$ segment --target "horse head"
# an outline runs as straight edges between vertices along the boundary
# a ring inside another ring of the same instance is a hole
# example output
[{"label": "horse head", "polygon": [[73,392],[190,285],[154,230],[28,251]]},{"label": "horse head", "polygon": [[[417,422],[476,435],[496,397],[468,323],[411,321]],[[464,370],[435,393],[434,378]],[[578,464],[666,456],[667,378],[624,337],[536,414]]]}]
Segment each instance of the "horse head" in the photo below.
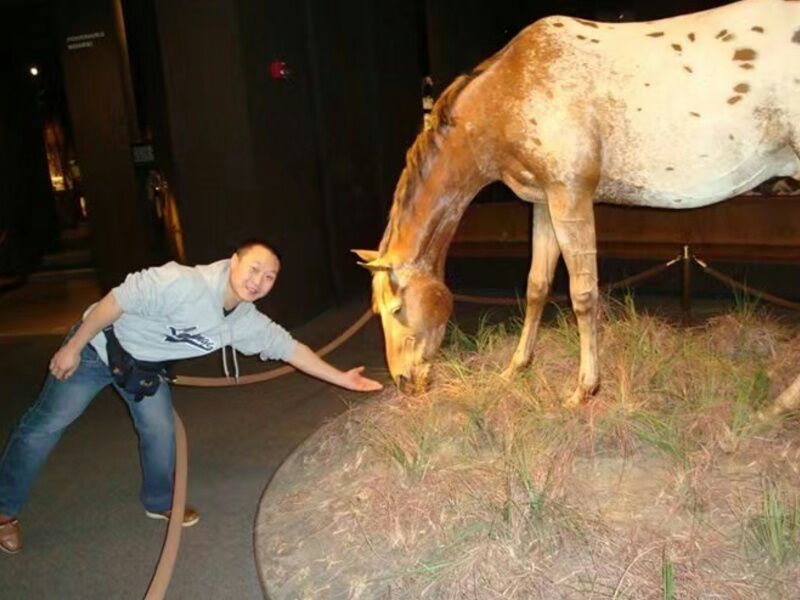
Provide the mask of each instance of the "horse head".
[{"label": "horse head", "polygon": [[385,353],[391,376],[402,392],[417,393],[427,389],[430,379],[431,361],[441,344],[453,304],[453,297],[445,285],[431,273],[414,266],[393,265],[390,259],[374,251],[355,251],[363,262],[359,263],[371,272],[373,289],[372,306],[374,313],[380,314],[385,341]]}]

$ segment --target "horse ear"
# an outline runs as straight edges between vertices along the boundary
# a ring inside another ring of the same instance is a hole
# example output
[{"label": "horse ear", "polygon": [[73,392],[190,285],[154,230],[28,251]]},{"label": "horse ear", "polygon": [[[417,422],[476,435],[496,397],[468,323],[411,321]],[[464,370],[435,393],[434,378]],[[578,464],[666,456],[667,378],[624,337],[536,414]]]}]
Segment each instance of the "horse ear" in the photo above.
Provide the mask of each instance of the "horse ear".
[{"label": "horse ear", "polygon": [[388,265],[377,263],[369,262],[371,263],[358,262],[357,264],[367,269],[372,273],[383,272],[392,272],[392,267]]},{"label": "horse ear", "polygon": [[379,258],[379,252],[374,250],[351,249],[351,251],[359,257],[363,262],[368,263]]},{"label": "horse ear", "polygon": [[362,259],[362,262],[358,262],[357,264],[367,269],[372,273],[379,272],[391,271],[392,269],[391,265],[382,262],[378,252],[369,250],[351,250]]}]

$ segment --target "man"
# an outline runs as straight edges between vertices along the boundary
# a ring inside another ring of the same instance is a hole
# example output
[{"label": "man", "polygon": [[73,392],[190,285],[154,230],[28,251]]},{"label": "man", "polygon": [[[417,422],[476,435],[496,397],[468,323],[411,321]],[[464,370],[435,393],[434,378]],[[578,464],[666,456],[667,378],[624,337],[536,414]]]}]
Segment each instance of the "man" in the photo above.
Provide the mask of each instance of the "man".
[{"label": "man", "polygon": [[[0,462],[0,549],[12,554],[21,550],[21,531],[17,517],[28,496],[29,490],[44,462],[68,425],[81,415],[100,390],[111,383],[128,404],[138,436],[143,479],[141,497],[148,517],[168,520],[172,498],[175,453],[173,412],[169,386],[158,374],[163,362],[199,356],[221,349],[225,374],[229,374],[225,346],[231,346],[234,370],[238,377],[237,350],[248,355],[259,353],[262,359],[282,359],[305,373],[353,391],[381,390],[381,384],[362,375],[363,366],[342,372],[314,354],[307,346],[294,340],[288,332],[257,310],[253,303],[266,295],[274,284],[281,266],[277,253],[265,241],[248,240],[229,259],[189,268],[173,262],[128,275],[124,282],[87,310],[81,323],[73,329],[49,363],[49,373],[38,398],[21,419],[11,435]],[[183,517],[183,526],[191,526],[199,520],[198,511],[188,506]]]}]

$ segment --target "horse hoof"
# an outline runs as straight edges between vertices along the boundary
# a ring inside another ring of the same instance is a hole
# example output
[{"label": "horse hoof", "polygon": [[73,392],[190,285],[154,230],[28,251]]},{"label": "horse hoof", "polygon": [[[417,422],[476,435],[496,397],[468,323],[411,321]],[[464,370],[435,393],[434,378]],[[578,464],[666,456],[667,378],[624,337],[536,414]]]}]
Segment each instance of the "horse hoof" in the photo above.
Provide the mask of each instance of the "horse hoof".
[{"label": "horse hoof", "polygon": [[516,363],[512,361],[502,372],[500,376],[503,381],[509,382],[514,379],[517,374],[523,369],[525,365],[521,365]]},{"label": "horse hoof", "polygon": [[576,389],[573,393],[562,405],[566,408],[574,408],[578,406],[585,401],[587,397],[585,393],[579,389]]},{"label": "horse hoof", "polygon": [[500,377],[503,381],[510,382],[515,376],[517,371],[510,366],[501,372]]},{"label": "horse hoof", "polygon": [[782,416],[786,412],[789,410],[777,405],[773,405],[758,411],[755,414],[755,420],[762,423],[770,421]]},{"label": "horse hoof", "polygon": [[599,383],[587,389],[581,386],[579,386],[563,404],[564,407],[569,408],[574,408],[584,403],[597,393],[600,387]]}]

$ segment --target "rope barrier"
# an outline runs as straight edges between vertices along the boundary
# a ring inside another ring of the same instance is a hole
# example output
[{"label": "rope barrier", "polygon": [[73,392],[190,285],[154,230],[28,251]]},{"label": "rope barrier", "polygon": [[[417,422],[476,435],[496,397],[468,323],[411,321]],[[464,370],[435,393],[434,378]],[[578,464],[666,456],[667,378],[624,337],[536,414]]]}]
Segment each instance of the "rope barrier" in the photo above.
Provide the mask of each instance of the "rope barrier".
[{"label": "rope barrier", "polygon": [[[653,277],[668,269],[673,265],[685,259],[681,254],[662,264],[647,269],[641,272],[615,282],[611,282],[600,286],[600,290],[606,293],[631,286]],[[508,297],[489,297],[473,295],[454,294],[454,300],[466,303],[506,306],[522,306],[526,299],[519,297],[514,298]],[[566,295],[554,295],[549,297],[551,302],[563,302],[568,299]]]},{"label": "rope barrier", "polygon": [[[160,558],[144,600],[162,600],[168,587],[177,557],[185,508],[188,467],[186,435],[182,421],[175,411],[176,460],[175,481],[171,516]],[[288,365],[261,373],[242,376],[237,379],[221,377],[176,376],[172,382],[176,385],[203,387],[220,387],[246,385],[270,380],[295,371],[294,367]],[[743,284],[716,270],[692,254],[691,259],[711,276],[746,293],[794,310],[800,310],[800,304],[786,300]],[[629,277],[601,286],[601,290],[608,292],[633,285],[657,275],[676,264],[690,259],[687,247],[682,255]],[[372,310],[368,308],[355,323],[317,352],[321,358],[340,346],[362,328],[372,317]],[[522,298],[499,297],[495,298],[471,295],[454,294],[454,299],[459,302],[498,305],[519,306]],[[800,395],[800,377],[790,390],[786,390],[780,398]],[[565,299],[565,296],[558,296],[557,299]]]},{"label": "rope barrier", "polygon": [[170,517],[164,542],[158,563],[146,594],[143,600],[162,600],[168,588],[177,558],[183,524],[182,524],[186,503],[188,472],[188,462],[187,439],[184,425],[177,412],[173,410],[175,425],[176,453],[176,461],[174,479],[174,489]]},{"label": "rope barrier", "polygon": [[707,273],[714,278],[728,285],[745,293],[789,309],[800,311],[800,303],[793,302],[774,295],[751,287],[746,284],[741,283],[719,271],[715,270],[702,260],[693,255],[692,259]]},{"label": "rope barrier", "polygon": [[[692,259],[710,276],[728,285],[745,293],[789,309],[800,311],[800,303],[790,301],[741,283],[719,271],[714,269],[696,256],[687,252],[659,265],[652,267],[632,276],[600,286],[600,291],[609,292],[634,285],[657,275],[666,270],[675,264]],[[454,294],[454,300],[461,302],[479,304],[509,306],[521,306],[524,301],[522,297],[488,297],[473,295]],[[551,296],[552,301],[560,302],[566,300],[566,295]]]},{"label": "rope barrier", "polygon": [[[241,376],[237,379],[227,377],[207,377],[187,376],[177,375],[172,382],[176,385],[200,387],[223,387],[245,385],[271,380],[297,370],[293,367],[288,365],[260,373]],[[356,322],[336,338],[316,352],[318,356],[323,357],[340,346],[357,332],[369,321],[373,314],[371,309],[367,309]]]},{"label": "rope barrier", "polygon": [[[687,245],[683,253],[670,260],[623,279],[600,286],[601,291],[609,292],[634,285],[651,278],[680,262],[692,260],[711,276],[724,283],[743,292],[784,307],[800,311],[800,303],[790,301],[741,283],[711,267],[705,262],[689,252]],[[295,371],[294,367],[287,365],[260,373],[242,376],[237,379],[226,377],[206,377],[177,375],[171,382],[176,385],[200,387],[223,387],[245,385],[271,380]],[[340,335],[317,352],[318,356],[323,357],[340,346],[362,328],[372,318],[372,310],[366,310],[358,320]],[[491,297],[463,294],[454,294],[454,301],[466,303],[507,306],[521,306],[525,299],[518,297]],[[566,295],[551,296],[551,300],[558,302],[566,300]]]},{"label": "rope barrier", "polygon": [[514,298],[506,297],[492,297],[458,294],[454,294],[453,297],[455,301],[465,303],[489,305],[508,306],[522,306],[524,299],[519,297]]},{"label": "rope barrier", "polygon": [[[294,367],[287,365],[260,373],[241,376],[237,379],[230,377],[209,377],[178,375],[173,378],[171,382],[176,385],[191,387],[225,387],[247,385],[271,380],[296,371]],[[653,277],[677,263],[685,259],[680,255],[675,258],[656,266],[624,279],[601,286],[601,290],[608,292],[629,286]],[[318,356],[323,357],[340,346],[356,333],[371,319],[373,312],[368,308],[357,321],[335,339],[317,351]],[[454,294],[454,300],[465,303],[510,306],[519,306],[524,302],[524,298],[496,297],[491,297],[461,294]],[[560,295],[551,297],[552,301],[565,301],[567,296]]]},{"label": "rope barrier", "polygon": [[610,292],[621,288],[625,288],[655,276],[666,270],[675,264],[684,260],[683,255],[678,255],[677,257],[670,260],[663,264],[652,267],[632,276],[630,276],[619,281],[606,284],[599,288],[605,292]]},{"label": "rope barrier", "polygon": [[[163,600],[167,591],[178,555],[186,501],[188,474],[188,453],[185,428],[177,412],[173,410],[175,424],[176,458],[173,498],[170,516],[163,546],[156,568],[143,600]],[[296,370],[293,366],[286,366],[263,373],[245,376],[234,380],[230,378],[177,376],[173,381],[177,385],[211,387],[217,387],[249,384],[276,378]],[[358,320],[340,335],[317,352],[320,357],[324,356],[340,346],[364,326],[372,316],[371,309],[366,311]]]}]

